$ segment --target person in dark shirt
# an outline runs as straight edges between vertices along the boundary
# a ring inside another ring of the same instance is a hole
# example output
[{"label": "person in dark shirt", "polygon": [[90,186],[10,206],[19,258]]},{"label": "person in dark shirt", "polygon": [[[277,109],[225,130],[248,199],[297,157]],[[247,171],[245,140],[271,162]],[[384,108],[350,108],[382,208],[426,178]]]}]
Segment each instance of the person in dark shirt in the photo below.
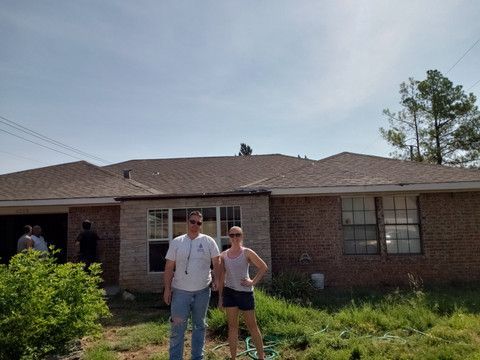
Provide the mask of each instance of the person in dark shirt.
[{"label": "person in dark shirt", "polygon": [[79,260],[85,263],[87,268],[90,264],[98,261],[97,256],[97,243],[99,239],[97,233],[93,230],[91,230],[91,223],[88,219],[82,222],[82,231],[77,237],[77,246],[79,246]]}]

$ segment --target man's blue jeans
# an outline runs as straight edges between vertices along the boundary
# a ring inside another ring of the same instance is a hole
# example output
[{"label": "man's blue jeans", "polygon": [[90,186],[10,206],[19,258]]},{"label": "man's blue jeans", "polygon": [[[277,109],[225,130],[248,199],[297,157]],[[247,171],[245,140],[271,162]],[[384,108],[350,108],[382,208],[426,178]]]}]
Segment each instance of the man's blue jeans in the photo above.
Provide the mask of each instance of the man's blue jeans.
[{"label": "man's blue jeans", "polygon": [[172,288],[171,315],[171,324],[170,347],[169,351],[170,355],[170,360],[183,360],[184,340],[185,333],[190,315],[191,313],[192,325],[191,356],[191,360],[199,360],[203,359],[204,345],[205,341],[206,325],[205,319],[210,297],[210,287],[204,289],[192,292]]}]

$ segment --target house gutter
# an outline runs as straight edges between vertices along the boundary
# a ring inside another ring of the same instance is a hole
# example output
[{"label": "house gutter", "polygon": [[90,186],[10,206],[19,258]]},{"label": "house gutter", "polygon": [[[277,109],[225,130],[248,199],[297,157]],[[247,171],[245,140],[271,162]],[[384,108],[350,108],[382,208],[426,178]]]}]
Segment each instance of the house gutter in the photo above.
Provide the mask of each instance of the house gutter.
[{"label": "house gutter", "polygon": [[374,193],[397,192],[449,192],[472,191],[480,191],[480,181],[470,181],[472,182],[444,183],[432,183],[416,184],[404,183],[396,184],[374,185],[333,186],[315,187],[293,188],[277,188],[271,189],[271,196],[277,196],[300,195],[331,195],[338,194],[361,193]]},{"label": "house gutter", "polygon": [[28,200],[10,200],[0,201],[0,207],[10,207],[33,206],[44,206],[67,205],[71,206],[80,205],[106,205],[119,204],[113,197],[103,197],[101,198],[80,198],[58,199],[50,199]]},{"label": "house gutter", "polygon": [[177,198],[196,198],[200,197],[204,198],[209,197],[220,197],[243,196],[254,196],[271,194],[269,190],[260,189],[262,190],[246,190],[227,192],[201,193],[185,193],[169,194],[147,195],[137,195],[121,197],[115,197],[115,200],[120,201],[145,200],[172,199]]}]

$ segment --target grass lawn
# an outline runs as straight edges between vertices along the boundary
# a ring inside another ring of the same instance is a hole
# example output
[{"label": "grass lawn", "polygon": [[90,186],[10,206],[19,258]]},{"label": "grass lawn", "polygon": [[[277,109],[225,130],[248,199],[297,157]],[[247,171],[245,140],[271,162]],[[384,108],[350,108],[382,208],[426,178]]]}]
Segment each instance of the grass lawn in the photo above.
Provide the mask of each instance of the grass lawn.
[{"label": "grass lawn", "polygon": [[[480,359],[480,286],[459,286],[455,287],[400,291],[396,290],[386,291],[357,290],[353,291],[317,290],[310,289],[302,291],[302,297],[289,302],[257,291],[256,295],[258,320],[263,334],[275,341],[274,348],[279,354],[278,359]],[[135,302],[124,302],[117,299],[110,302],[113,317],[105,320],[102,334],[96,337],[83,339],[83,360],[116,359],[168,359],[167,353],[169,328],[168,321],[168,309],[162,306],[159,295],[139,295]],[[227,332],[224,313],[212,307],[208,319],[209,326],[206,359],[225,359],[228,354],[228,348],[220,345],[225,344]],[[244,340],[248,334],[242,328],[241,336]],[[246,347],[243,341],[239,352]],[[185,353],[189,354],[189,341]]]}]

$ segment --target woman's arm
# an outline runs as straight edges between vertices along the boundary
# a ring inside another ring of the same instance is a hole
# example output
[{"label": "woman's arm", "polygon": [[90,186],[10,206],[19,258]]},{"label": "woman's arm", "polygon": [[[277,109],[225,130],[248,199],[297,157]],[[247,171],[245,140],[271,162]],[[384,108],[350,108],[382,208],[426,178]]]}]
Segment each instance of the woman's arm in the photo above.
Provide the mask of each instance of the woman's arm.
[{"label": "woman's arm", "polygon": [[245,248],[245,250],[246,256],[249,262],[254,265],[257,269],[257,270],[256,274],[254,278],[250,280],[245,280],[247,286],[255,286],[263,277],[268,270],[268,267],[266,263],[252,250],[248,248]]},{"label": "woman's arm", "polygon": [[219,269],[218,274],[219,272],[218,287],[218,306],[219,308],[223,308],[223,293],[225,278],[225,268],[223,256],[223,252],[220,256],[220,262]]}]

